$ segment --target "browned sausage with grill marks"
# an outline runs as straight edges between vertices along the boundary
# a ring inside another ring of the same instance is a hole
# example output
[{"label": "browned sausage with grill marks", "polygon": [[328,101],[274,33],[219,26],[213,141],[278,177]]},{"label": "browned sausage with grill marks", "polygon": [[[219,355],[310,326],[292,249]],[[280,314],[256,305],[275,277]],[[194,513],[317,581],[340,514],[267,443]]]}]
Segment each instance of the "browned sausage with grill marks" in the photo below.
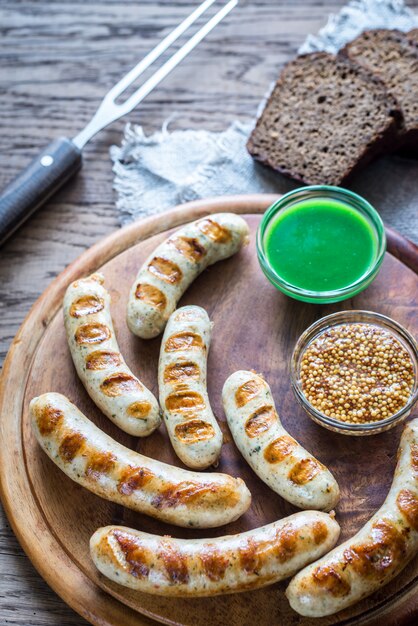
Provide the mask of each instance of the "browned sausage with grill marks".
[{"label": "browned sausage with grill marks", "polygon": [[180,308],[171,315],[165,330],[161,346],[159,365],[159,396],[170,440],[177,455],[189,468],[202,469],[214,464],[220,456],[222,444],[222,433],[211,408],[206,386],[207,360],[211,335],[211,323],[205,310],[197,306],[187,306]]},{"label": "browned sausage with grill marks", "polygon": [[142,592],[168,596],[198,597],[247,591],[274,583],[292,575],[302,567],[334,547],[339,535],[339,526],[329,514],[313,511],[298,513],[263,527],[240,534],[210,539],[189,539],[185,540],[157,536],[119,526],[110,526],[97,530],[90,540],[91,555],[96,566],[105,576],[120,584]]},{"label": "browned sausage with grill marks", "polygon": [[109,419],[126,432],[135,436],[148,436],[161,424],[160,410],[156,398],[132,372],[121,355],[116,338],[110,311],[110,296],[104,285],[103,274],[97,273],[88,277],[77,280],[68,287],[64,299],[64,319],[68,343],[73,361],[79,377],[93,401]]},{"label": "browned sausage with grill marks", "polygon": [[303,570],[290,582],[286,594],[293,609],[305,617],[321,617],[333,614],[365,598],[391,581],[418,552],[418,419],[414,419],[404,428],[398,453],[398,462],[391,488],[383,505],[356,535],[336,548],[320,560]]},{"label": "browned sausage with grill marks", "polygon": [[65,396],[57,393],[47,393],[31,400],[30,407],[32,425],[38,442],[55,464],[73,480],[97,495],[137,511],[178,526],[204,528],[220,526],[235,520],[247,510],[251,501],[251,495],[242,479],[219,473],[204,474],[178,468],[141,455],[123,446],[108,436],[83,415]]},{"label": "browned sausage with grill marks", "polygon": [[296,506],[305,509],[316,509],[328,511],[335,507],[339,498],[339,487],[334,477],[329,470],[298,443],[283,427],[276,409],[269,385],[261,376],[251,371],[242,370],[232,374],[225,382],[222,395],[224,408],[230,430],[237,446],[244,457],[256,473],[271,489]]},{"label": "browned sausage with grill marks", "polygon": [[141,267],[131,288],[127,310],[127,322],[130,329],[134,334],[145,339],[155,337],[162,332],[168,319],[175,309],[180,298],[195,278],[207,267],[234,254],[248,241],[249,228],[244,218],[232,213],[218,213],[199,219],[184,226],[159,245]]}]

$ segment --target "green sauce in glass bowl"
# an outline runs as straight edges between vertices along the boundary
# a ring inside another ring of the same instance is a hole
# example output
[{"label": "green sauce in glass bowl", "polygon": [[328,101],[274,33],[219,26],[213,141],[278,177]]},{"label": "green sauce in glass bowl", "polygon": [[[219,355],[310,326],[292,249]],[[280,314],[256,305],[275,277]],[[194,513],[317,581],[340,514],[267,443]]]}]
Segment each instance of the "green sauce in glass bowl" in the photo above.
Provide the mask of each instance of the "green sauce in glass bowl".
[{"label": "green sauce in glass bowl", "polygon": [[257,244],[259,261],[266,276],[281,291],[299,300],[322,303],[339,301],[351,297],[368,286],[377,274],[384,256],[386,242],[383,224],[378,214],[368,202],[356,194],[340,188],[323,186],[301,188],[287,194],[267,210],[259,227]]}]

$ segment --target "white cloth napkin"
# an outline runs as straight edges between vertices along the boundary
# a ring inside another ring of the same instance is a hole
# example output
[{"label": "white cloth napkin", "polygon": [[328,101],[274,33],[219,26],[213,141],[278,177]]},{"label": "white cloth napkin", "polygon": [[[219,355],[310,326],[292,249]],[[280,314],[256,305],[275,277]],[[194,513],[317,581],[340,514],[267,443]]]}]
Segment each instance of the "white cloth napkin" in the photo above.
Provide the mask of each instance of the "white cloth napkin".
[{"label": "white cloth napkin", "polygon": [[[121,147],[113,146],[110,151],[115,177],[114,181],[121,224],[125,224],[148,215],[160,213],[180,203],[209,196],[263,192],[279,193],[292,189],[292,183],[255,163],[248,154],[245,145],[253,124],[243,124],[236,121],[224,132],[218,133],[201,130],[179,130],[168,132],[169,119],[160,132],[146,136],[141,126],[127,125]],[[309,35],[298,52],[303,53],[319,50],[336,51],[364,30],[371,28],[397,28],[405,31],[418,26],[418,16],[405,6],[402,0],[352,0],[336,15],[331,15],[326,25],[315,35]]]}]

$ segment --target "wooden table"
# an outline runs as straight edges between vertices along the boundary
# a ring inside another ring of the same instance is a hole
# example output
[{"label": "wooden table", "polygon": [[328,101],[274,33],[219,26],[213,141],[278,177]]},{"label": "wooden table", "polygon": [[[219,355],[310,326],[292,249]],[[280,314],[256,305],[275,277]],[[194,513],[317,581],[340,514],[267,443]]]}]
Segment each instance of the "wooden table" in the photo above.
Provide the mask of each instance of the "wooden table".
[{"label": "wooden table", "polygon": [[[3,91],[0,101],[0,187],[5,185],[47,141],[61,134],[71,137],[88,121],[102,96],[113,83],[189,12],[196,2],[105,1],[75,0],[71,2],[38,0],[15,2],[3,0],[0,12],[1,45],[0,82]],[[172,127],[222,130],[234,119],[251,120],[264,93],[283,63],[293,56],[307,34],[319,30],[328,13],[336,11],[344,2],[333,0],[295,0],[291,3],[272,0],[257,0],[253,2],[244,1],[154,93],[129,118],[130,122],[143,124],[147,131],[157,130],[171,113],[178,113]],[[100,134],[85,150],[85,161],[83,171],[28,222],[0,251],[0,360],[4,359],[10,342],[32,304],[53,278],[85,249],[119,226],[108,149],[112,144],[119,143],[125,122],[120,121]],[[80,626],[85,623],[52,592],[35,571],[19,546],[2,511],[0,513],[0,624]],[[418,243],[418,217],[416,205],[418,190],[418,162],[392,157],[374,164],[353,182],[352,188],[366,196],[380,211],[386,222]],[[277,192],[286,191],[290,185],[283,179],[278,179]],[[408,3],[418,11],[418,0]]]}]

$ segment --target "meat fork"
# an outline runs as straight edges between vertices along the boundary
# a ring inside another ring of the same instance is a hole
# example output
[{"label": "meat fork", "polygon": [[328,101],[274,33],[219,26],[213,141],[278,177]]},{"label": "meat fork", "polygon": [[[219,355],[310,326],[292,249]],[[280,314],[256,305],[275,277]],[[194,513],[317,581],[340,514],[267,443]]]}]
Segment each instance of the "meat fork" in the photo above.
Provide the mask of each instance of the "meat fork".
[{"label": "meat fork", "polygon": [[140,103],[201,41],[238,3],[238,0],[231,0],[226,4],[210,19],[144,83],[122,103],[115,102],[136,79],[174,43],[216,0],[206,0],[199,6],[113,87],[105,96],[92,119],[80,133],[72,139],[62,137],[54,140],[33,160],[25,170],[4,189],[0,197],[0,245],[38,208],[62,186],[82,166],[82,150],[86,143],[101,130],[116,120],[124,116]]}]

